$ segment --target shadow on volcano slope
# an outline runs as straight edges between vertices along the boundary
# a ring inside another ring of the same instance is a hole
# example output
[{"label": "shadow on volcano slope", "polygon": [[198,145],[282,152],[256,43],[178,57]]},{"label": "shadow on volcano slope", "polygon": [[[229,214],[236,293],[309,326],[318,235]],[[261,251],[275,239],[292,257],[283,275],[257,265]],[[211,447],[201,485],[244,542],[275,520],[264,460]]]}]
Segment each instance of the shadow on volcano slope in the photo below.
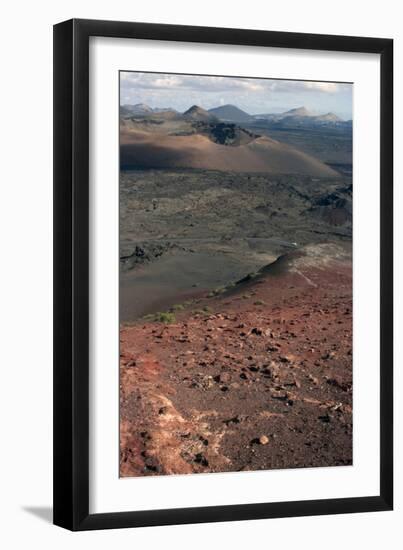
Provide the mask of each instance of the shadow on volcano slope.
[{"label": "shadow on volcano slope", "polygon": [[337,176],[336,172],[319,160],[286,144],[274,140],[268,137],[257,137],[249,142],[236,146],[229,146],[214,142],[208,136],[196,133],[189,135],[167,135],[161,132],[144,132],[121,126],[120,160],[122,168],[193,168],[224,171],[302,174],[316,176]]}]

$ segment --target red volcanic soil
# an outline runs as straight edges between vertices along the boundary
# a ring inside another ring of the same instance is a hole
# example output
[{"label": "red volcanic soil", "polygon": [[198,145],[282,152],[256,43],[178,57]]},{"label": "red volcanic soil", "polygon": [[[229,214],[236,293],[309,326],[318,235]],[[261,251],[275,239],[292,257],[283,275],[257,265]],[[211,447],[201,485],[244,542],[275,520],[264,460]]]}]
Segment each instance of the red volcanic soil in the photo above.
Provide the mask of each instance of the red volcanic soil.
[{"label": "red volcanic soil", "polygon": [[132,326],[121,326],[120,391],[121,423],[121,476],[133,476],[347,465],[352,464],[352,283],[351,259],[344,256],[330,257],[323,254],[323,248],[319,254],[295,254],[277,261],[255,277],[216,297],[200,299],[193,308],[210,308],[214,313],[196,312],[186,309],[177,314],[174,324],[142,322]]}]

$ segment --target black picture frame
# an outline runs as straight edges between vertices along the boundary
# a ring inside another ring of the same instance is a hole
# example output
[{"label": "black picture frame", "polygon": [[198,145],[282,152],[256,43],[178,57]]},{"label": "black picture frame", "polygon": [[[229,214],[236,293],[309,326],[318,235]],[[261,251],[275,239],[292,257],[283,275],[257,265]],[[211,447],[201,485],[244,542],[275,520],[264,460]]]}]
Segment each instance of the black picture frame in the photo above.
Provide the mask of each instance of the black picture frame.
[{"label": "black picture frame", "polygon": [[[54,524],[72,530],[85,530],[256,519],[391,510],[393,506],[393,215],[393,43],[392,39],[319,35],[224,28],[215,28],[73,19],[54,25]],[[236,45],[241,45],[381,54],[380,199],[381,217],[380,322],[380,490],[378,495],[349,498],[235,505],[94,514],[89,513],[89,183],[89,39],[93,36]]]}]

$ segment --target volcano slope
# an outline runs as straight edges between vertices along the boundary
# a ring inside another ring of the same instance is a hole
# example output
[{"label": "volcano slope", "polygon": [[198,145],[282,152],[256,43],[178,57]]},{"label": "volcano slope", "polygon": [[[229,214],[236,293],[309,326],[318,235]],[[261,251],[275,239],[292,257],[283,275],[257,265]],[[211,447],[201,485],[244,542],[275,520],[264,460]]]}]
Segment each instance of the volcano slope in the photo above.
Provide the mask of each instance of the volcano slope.
[{"label": "volcano slope", "polygon": [[187,301],[178,308],[170,324],[141,319],[121,326],[120,383],[120,476],[134,476],[348,465],[352,464],[352,294],[351,246],[347,243],[330,244],[318,243],[284,254],[278,259],[232,285]]},{"label": "volcano slope", "polygon": [[183,115],[168,113],[163,113],[142,118],[122,118],[120,124],[120,160],[122,168],[128,169],[149,168],[163,168],[167,169],[178,168],[244,172],[301,174],[322,177],[336,176],[337,172],[318,159],[289,145],[265,136],[258,135],[237,125],[220,122],[202,109],[195,106]]}]

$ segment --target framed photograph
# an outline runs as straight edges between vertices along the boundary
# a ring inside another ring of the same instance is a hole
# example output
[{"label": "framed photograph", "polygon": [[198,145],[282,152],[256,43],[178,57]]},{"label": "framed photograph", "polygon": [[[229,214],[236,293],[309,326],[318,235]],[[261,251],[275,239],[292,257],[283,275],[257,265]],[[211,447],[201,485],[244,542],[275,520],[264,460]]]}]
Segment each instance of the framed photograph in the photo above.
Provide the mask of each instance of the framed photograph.
[{"label": "framed photograph", "polygon": [[82,530],[391,510],[393,505],[393,382],[392,378],[393,158],[393,41],[385,39],[70,19],[54,26],[54,524],[73,530]]}]

